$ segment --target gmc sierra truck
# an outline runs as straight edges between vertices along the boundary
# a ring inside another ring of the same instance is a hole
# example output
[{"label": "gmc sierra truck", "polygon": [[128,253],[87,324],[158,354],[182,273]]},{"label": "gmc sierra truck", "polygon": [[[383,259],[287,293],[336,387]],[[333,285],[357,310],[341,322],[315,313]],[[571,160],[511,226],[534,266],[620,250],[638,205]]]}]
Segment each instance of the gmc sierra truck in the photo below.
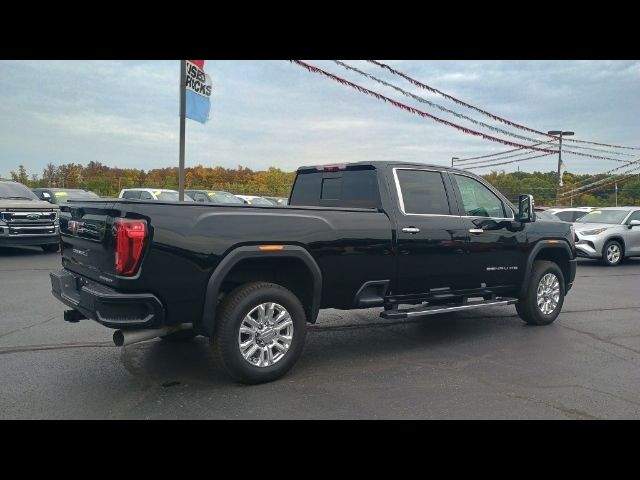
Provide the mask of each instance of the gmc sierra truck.
[{"label": "gmc sierra truck", "polygon": [[23,184],[10,180],[0,179],[0,246],[39,246],[46,252],[56,252],[59,248],[58,215],[59,207],[41,200]]},{"label": "gmc sierra truck", "polygon": [[220,365],[233,379],[252,384],[274,380],[289,370],[303,351],[307,324],[316,322],[320,308],[353,309],[380,307],[383,319],[404,319],[447,312],[514,304],[520,317],[529,324],[544,325],[554,322],[575,279],[576,261],[573,226],[562,222],[536,221],[532,196],[522,195],[517,209],[484,179],[462,170],[418,163],[364,162],[299,168],[287,206],[252,206],[129,200],[70,202],[60,208],[62,269],[50,274],[53,294],[68,307],[64,319],[73,322],[88,318],[114,330],[115,345],[124,345],[156,337],[175,341],[199,335],[208,337]]}]

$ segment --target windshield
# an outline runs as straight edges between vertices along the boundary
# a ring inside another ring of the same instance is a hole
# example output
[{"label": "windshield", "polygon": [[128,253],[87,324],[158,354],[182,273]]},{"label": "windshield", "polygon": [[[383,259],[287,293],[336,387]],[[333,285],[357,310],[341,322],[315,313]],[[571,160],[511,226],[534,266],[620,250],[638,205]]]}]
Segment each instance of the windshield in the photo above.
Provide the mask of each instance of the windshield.
[{"label": "windshield", "polygon": [[[161,191],[160,193],[156,195],[158,199],[158,200],[171,201],[179,201],[179,196],[178,192],[166,191]],[[184,201],[191,202],[195,201],[187,195],[184,196]]]},{"label": "windshield", "polygon": [[230,193],[226,192],[209,192],[208,195],[211,200],[216,203],[235,204],[245,204],[241,199]]},{"label": "windshield", "polygon": [[58,202],[65,202],[69,200],[97,200],[101,198],[93,192],[81,190],[67,190],[65,191],[54,191],[53,194]]},{"label": "windshield", "polygon": [[39,200],[37,196],[33,192],[23,185],[19,183],[9,182],[0,182],[0,199],[14,199],[35,200]]},{"label": "windshield", "polygon": [[629,212],[625,210],[594,210],[576,221],[576,223],[591,223],[614,224],[621,224],[623,220]]}]

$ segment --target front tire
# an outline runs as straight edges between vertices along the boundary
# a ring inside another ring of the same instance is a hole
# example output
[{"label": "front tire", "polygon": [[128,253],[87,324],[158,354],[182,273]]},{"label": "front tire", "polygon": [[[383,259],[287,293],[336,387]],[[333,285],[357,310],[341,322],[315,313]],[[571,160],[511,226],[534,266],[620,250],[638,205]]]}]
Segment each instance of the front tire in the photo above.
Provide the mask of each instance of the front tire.
[{"label": "front tire", "polygon": [[280,285],[264,282],[253,282],[238,287],[225,297],[219,307],[214,334],[211,343],[216,358],[220,366],[233,378],[243,383],[254,384],[272,381],[282,376],[292,368],[303,350],[306,334],[306,316],[300,300],[289,290]]},{"label": "front tire", "polygon": [[527,323],[533,325],[547,325],[553,322],[557,317],[561,311],[563,305],[565,293],[565,285],[562,271],[557,264],[552,262],[539,260],[534,262],[531,274],[531,280],[526,293],[521,297],[516,305],[516,309],[519,316]]},{"label": "front tire", "polygon": [[602,263],[607,266],[618,266],[622,262],[624,255],[624,251],[622,245],[617,240],[613,240],[606,243],[603,249]]}]

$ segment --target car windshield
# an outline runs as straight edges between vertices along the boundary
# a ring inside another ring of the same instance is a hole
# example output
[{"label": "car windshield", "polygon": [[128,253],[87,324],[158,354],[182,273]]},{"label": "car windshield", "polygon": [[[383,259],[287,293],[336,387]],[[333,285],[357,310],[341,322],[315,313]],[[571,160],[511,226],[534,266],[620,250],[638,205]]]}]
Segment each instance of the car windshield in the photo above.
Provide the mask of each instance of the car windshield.
[{"label": "car windshield", "polygon": [[245,204],[241,199],[230,193],[226,192],[209,192],[208,195],[212,202],[216,203],[233,204]]},{"label": "car windshield", "polygon": [[576,221],[576,223],[591,223],[614,224],[621,224],[622,222],[629,212],[625,210],[594,210]]},{"label": "car windshield", "polygon": [[81,190],[66,190],[64,191],[54,191],[53,194],[58,202],[66,202],[70,200],[98,200],[101,198],[93,192],[89,191]]},{"label": "car windshield", "polygon": [[9,182],[0,182],[0,199],[11,199],[38,200],[38,198],[33,192],[23,185],[19,183]]}]

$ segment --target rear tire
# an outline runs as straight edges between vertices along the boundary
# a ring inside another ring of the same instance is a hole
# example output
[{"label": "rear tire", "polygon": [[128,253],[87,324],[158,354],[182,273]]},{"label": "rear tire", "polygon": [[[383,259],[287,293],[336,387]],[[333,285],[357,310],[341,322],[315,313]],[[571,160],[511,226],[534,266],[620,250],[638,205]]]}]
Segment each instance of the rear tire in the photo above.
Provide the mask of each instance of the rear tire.
[{"label": "rear tire", "polygon": [[562,271],[556,263],[540,260],[534,262],[532,269],[529,286],[527,290],[516,305],[517,312],[521,319],[527,323],[533,325],[547,325],[553,322],[560,313],[563,305],[565,293],[565,285]]},{"label": "rear tire", "polygon": [[57,244],[53,244],[41,245],[42,250],[47,253],[54,253],[59,251],[59,244],[55,243]]},{"label": "rear tire", "polygon": [[303,350],[306,333],[306,316],[300,300],[289,290],[279,285],[265,282],[252,282],[238,287],[224,298],[218,309],[214,334],[211,343],[218,364],[225,370],[228,375],[242,383],[255,384],[272,381],[282,376],[293,367]]},{"label": "rear tire", "polygon": [[603,252],[601,262],[607,266],[618,266],[622,261],[624,257],[624,250],[620,242],[615,240],[611,240],[604,245]]}]

